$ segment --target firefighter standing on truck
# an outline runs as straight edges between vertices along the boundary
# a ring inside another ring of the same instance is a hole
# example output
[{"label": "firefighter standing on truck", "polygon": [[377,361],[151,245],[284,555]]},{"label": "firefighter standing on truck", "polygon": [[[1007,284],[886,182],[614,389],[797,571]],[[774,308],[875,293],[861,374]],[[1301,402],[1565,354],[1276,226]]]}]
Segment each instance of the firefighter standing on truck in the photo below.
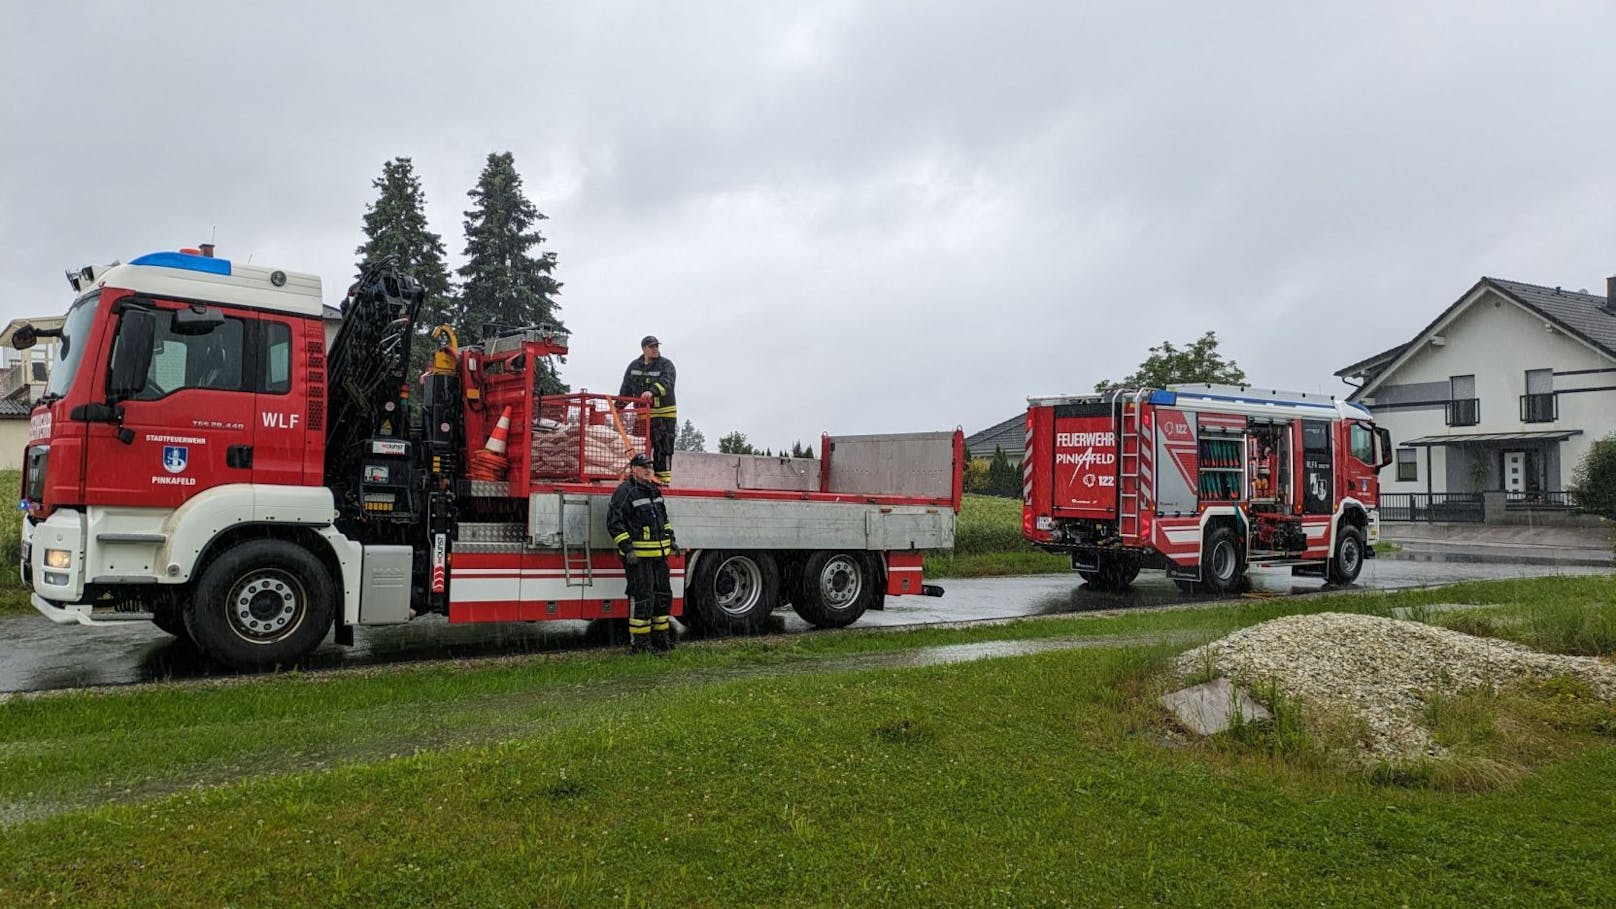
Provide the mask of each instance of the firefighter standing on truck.
[{"label": "firefighter standing on truck", "polygon": [[619,394],[623,397],[649,398],[649,435],[656,482],[667,486],[672,478],[671,463],[678,425],[675,397],[676,370],[672,361],[660,355],[660,341],[654,336],[648,335],[641,340],[642,356],[633,360],[626,369]]},{"label": "firefighter standing on truck", "polygon": [[630,653],[665,652],[675,647],[669,618],[672,598],[668,557],[679,552],[660,488],[652,479],[653,462],[643,454],[636,454],[629,462],[629,474],[613,493],[608,509],[607,528],[624,564],[630,608]]}]

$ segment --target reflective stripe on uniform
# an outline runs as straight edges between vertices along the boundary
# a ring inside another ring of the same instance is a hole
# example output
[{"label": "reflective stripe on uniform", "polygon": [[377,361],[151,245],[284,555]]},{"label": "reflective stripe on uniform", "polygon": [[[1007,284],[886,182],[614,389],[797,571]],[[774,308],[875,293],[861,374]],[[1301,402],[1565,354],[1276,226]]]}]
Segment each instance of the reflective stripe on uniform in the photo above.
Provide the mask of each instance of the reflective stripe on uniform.
[{"label": "reflective stripe on uniform", "polygon": [[627,531],[614,535],[613,540],[614,544],[618,544],[630,540],[630,535]]},{"label": "reflective stripe on uniform", "polygon": [[637,555],[645,555],[662,556],[670,554],[672,546],[671,541],[662,540],[654,541],[633,541],[631,550]]},{"label": "reflective stripe on uniform", "polygon": [[667,405],[669,406],[655,407],[651,408],[649,412],[650,417],[655,418],[677,418],[677,409],[676,405]]},{"label": "reflective stripe on uniform", "polygon": [[670,621],[668,616],[664,615],[660,616],[655,616],[653,620],[653,630],[666,632],[670,630]]}]

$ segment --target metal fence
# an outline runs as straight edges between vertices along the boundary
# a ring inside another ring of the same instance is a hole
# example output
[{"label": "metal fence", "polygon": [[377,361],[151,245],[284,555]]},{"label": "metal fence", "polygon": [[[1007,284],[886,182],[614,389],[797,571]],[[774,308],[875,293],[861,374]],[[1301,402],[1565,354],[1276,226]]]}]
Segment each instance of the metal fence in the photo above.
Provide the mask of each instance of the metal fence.
[{"label": "metal fence", "polygon": [[1382,493],[1379,498],[1379,512],[1382,521],[1425,522],[1457,522],[1480,523],[1485,521],[1483,497],[1481,493]]},{"label": "metal fence", "polygon": [[1523,491],[1506,493],[1506,507],[1510,509],[1555,509],[1566,510],[1574,508],[1576,504],[1570,493],[1565,491]]}]

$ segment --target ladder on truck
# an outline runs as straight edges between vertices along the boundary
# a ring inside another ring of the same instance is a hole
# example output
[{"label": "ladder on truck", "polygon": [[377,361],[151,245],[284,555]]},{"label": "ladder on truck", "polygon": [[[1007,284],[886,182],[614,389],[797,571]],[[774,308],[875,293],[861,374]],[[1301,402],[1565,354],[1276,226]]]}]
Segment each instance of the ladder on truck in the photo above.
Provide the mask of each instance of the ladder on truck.
[{"label": "ladder on truck", "polygon": [[[569,496],[563,493],[560,498],[560,538],[563,561],[564,583],[566,587],[589,587],[593,585],[593,569],[590,542],[590,498],[586,496]],[[569,510],[576,516],[575,521],[581,524],[581,532],[574,534],[569,522]]]},{"label": "ladder on truck", "polygon": [[1115,424],[1118,428],[1119,473],[1118,478],[1118,525],[1120,534],[1125,540],[1138,537],[1141,531],[1140,517],[1142,503],[1141,474],[1141,408],[1145,390],[1118,392],[1114,400],[1118,414]]}]

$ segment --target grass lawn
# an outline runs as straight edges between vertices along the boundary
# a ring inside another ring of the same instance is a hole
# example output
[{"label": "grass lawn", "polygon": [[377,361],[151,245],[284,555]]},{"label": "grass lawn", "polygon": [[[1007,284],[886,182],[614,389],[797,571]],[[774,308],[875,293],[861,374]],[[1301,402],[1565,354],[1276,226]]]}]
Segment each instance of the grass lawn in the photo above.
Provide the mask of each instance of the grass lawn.
[{"label": "grass lawn", "polygon": [[927,577],[971,577],[1071,572],[1069,556],[1044,552],[1033,547],[1021,537],[1022,507],[1019,499],[972,494],[964,496],[956,528],[954,550],[930,552],[925,557],[924,572]]},{"label": "grass lawn", "polygon": [[[1292,729],[1173,744],[1154,700],[1176,646],[1149,643],[1167,632],[1202,640],[1283,613],[1329,609],[1377,612],[1442,603],[1503,604],[1475,615],[1508,616],[1550,604],[1585,614],[1579,628],[1616,609],[1616,578],[1486,581],[1435,590],[1341,595],[899,633],[840,632],[686,647],[662,661],[589,653],[354,673],[279,676],[18,699],[0,703],[0,905],[304,906],[837,905],[1469,905],[1576,906],[1598,902],[1616,868],[1608,837],[1616,822],[1616,714],[1601,726],[1600,706],[1531,700],[1503,717],[1538,730],[1530,768],[1475,791],[1427,786],[1405,776],[1391,786],[1328,764]],[[899,668],[872,659],[948,644],[1050,637],[1091,640],[1097,646],[961,664]]]}]

